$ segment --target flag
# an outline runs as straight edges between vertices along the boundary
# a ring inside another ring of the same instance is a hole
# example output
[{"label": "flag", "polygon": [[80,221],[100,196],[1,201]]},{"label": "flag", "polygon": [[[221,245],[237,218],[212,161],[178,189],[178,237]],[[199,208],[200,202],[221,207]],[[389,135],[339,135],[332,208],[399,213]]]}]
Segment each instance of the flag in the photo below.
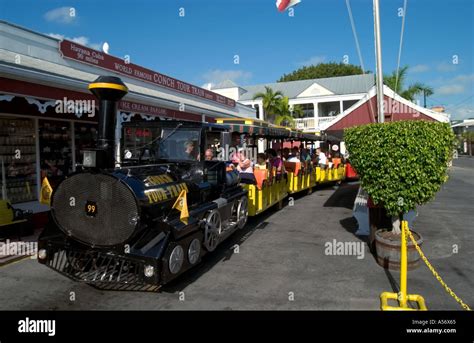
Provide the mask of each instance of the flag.
[{"label": "flag", "polygon": [[51,195],[53,190],[47,178],[48,177],[45,177],[42,182],[42,184],[40,194],[40,200],[39,202],[43,204],[50,205]]},{"label": "flag", "polygon": [[279,11],[282,12],[291,7],[301,2],[301,0],[277,0],[276,3],[276,5]]},{"label": "flag", "polygon": [[180,220],[186,224],[188,224],[189,212],[188,213],[187,199],[187,195],[186,190],[182,190],[179,195],[174,204],[172,208],[177,210],[180,211]]}]

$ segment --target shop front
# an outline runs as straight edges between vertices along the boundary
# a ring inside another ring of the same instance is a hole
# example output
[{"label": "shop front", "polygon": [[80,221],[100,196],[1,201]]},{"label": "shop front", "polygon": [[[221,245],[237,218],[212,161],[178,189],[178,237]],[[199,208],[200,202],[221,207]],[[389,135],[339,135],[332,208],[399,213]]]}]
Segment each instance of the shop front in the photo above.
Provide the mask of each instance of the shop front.
[{"label": "shop front", "polygon": [[[39,202],[42,181],[46,176],[53,189],[60,180],[75,172],[82,161],[82,152],[95,144],[98,126],[96,98],[87,90],[87,85],[99,75],[115,75],[121,77],[129,89],[129,94],[118,104],[117,119],[117,151],[119,151],[121,126],[123,122],[138,120],[177,120],[213,122],[218,117],[256,117],[255,111],[224,96],[125,61],[121,59],[67,40],[59,40],[0,20],[0,196],[16,209],[27,210],[35,214],[37,226],[41,226],[49,207]],[[117,161],[122,157],[118,153]]]},{"label": "shop front", "polygon": [[[0,181],[2,199],[7,199],[15,208],[30,210],[34,213],[48,211],[49,207],[38,203],[41,182],[46,176],[52,187],[65,177],[76,171],[77,166],[82,163],[82,152],[95,145],[97,134],[97,117],[84,112],[79,108],[64,110],[68,105],[63,102],[78,99],[94,100],[91,95],[44,85],[40,87],[32,83],[4,78],[0,78],[0,153],[1,175]],[[117,115],[119,132],[122,123],[137,120],[171,120],[203,121],[213,122],[214,118],[191,113],[176,111],[156,106],[122,100],[119,104]]]}]

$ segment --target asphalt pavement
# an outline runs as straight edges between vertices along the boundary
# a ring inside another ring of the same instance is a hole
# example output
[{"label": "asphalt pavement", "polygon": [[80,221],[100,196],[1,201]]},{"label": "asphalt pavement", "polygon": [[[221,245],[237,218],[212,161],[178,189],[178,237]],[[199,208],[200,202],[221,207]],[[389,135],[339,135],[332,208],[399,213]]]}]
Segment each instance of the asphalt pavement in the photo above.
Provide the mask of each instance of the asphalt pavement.
[{"label": "asphalt pavement", "polygon": [[[310,195],[296,195],[281,211],[271,210],[251,220],[246,228],[233,235],[214,252],[205,257],[202,263],[157,293],[102,291],[84,284],[73,282],[31,259],[25,259],[0,268],[0,310],[205,310],[209,309],[224,310],[379,310],[379,294],[384,291],[398,291],[398,272],[389,272],[378,266],[363,239],[354,235],[356,223],[352,216],[352,206],[358,187],[357,183],[346,183],[338,187],[328,186],[317,189]],[[466,302],[474,308],[474,246],[473,223],[474,185],[474,158],[461,157],[455,161],[450,173],[450,178],[432,202],[421,208],[412,228],[423,235],[424,241],[423,250],[448,285]],[[408,292],[423,295],[430,310],[457,310],[461,307],[448,295],[426,267],[422,264],[417,270],[408,272]],[[364,249],[353,254],[339,255],[337,249],[327,248],[351,242]]]}]

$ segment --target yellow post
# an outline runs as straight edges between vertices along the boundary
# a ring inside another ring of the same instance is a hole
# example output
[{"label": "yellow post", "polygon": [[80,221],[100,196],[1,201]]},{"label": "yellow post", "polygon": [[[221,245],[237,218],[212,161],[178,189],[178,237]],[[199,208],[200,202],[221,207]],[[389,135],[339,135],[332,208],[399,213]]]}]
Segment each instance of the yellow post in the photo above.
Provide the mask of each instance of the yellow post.
[{"label": "yellow post", "polygon": [[[400,293],[384,292],[380,295],[381,305],[381,309],[385,311],[408,310],[416,310],[409,307],[408,305],[408,301],[416,302],[418,306],[418,310],[427,310],[424,299],[421,295],[413,294],[407,294],[407,238],[408,224],[404,219],[401,223],[401,246],[400,269]],[[388,305],[388,300],[398,300],[398,306],[392,306]]]},{"label": "yellow post", "polygon": [[399,297],[400,307],[407,307],[407,242],[406,231],[407,221],[402,220],[401,223],[401,251],[400,274],[400,288]]}]

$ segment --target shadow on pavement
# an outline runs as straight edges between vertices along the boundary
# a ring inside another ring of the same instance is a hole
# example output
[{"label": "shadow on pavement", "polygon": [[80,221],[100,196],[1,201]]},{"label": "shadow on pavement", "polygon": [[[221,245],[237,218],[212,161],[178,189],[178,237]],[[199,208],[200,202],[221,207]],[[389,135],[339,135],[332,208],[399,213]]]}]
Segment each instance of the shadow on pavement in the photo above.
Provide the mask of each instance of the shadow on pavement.
[{"label": "shadow on pavement", "polygon": [[176,279],[161,287],[160,291],[167,293],[175,293],[181,291],[198,279],[207,272],[211,270],[215,265],[222,261],[227,261],[231,259],[234,253],[234,247],[237,245],[242,246],[249,237],[257,230],[264,230],[269,223],[265,220],[272,215],[278,210],[276,205],[263,213],[255,217],[249,217],[247,224],[243,229],[235,232],[228,238],[217,246],[216,250],[203,256],[202,261],[193,268],[184,273]]},{"label": "shadow on pavement", "polygon": [[354,203],[359,187],[359,183],[344,183],[339,186],[336,190],[323,205],[325,207],[340,207],[349,209],[353,210]]}]

